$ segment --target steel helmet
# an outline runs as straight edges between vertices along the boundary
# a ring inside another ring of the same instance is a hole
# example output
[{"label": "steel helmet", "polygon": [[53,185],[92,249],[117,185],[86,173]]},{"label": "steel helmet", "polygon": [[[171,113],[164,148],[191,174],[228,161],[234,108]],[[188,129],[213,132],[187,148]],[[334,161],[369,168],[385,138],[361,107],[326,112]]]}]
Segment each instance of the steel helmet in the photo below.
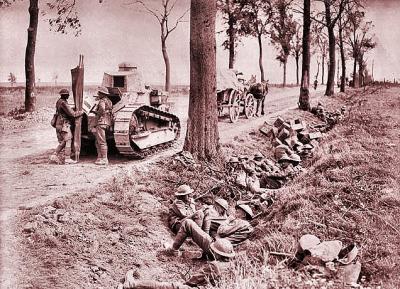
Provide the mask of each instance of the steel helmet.
[{"label": "steel helmet", "polygon": [[186,185],[182,185],[178,187],[176,193],[175,191],[175,196],[182,196],[191,194],[193,191],[190,186]]},{"label": "steel helmet", "polygon": [[239,159],[236,157],[231,157],[228,162],[231,163],[239,163]]},{"label": "steel helmet", "polygon": [[301,160],[300,156],[294,153],[289,156],[289,157],[292,161],[297,162],[301,162]]},{"label": "steel helmet", "polygon": [[238,204],[237,207],[241,209],[251,218],[253,218],[254,215],[252,210],[251,207],[245,204]]},{"label": "steel helmet", "polygon": [[224,257],[230,258],[235,256],[235,253],[233,249],[233,245],[229,242],[231,241],[221,238],[217,238],[214,242],[210,244],[210,247],[213,252]]},{"label": "steel helmet", "polygon": [[109,92],[107,88],[103,86],[99,86],[101,87],[98,87],[98,94],[109,95]]},{"label": "steel helmet", "polygon": [[254,160],[261,160],[265,157],[259,152],[257,152],[254,156]]},{"label": "steel helmet", "polygon": [[293,160],[285,153],[286,154],[284,154],[279,158],[278,162],[291,161]]},{"label": "steel helmet", "polygon": [[59,93],[61,95],[69,95],[69,90],[65,88],[64,88],[60,90]]},{"label": "steel helmet", "polygon": [[307,145],[304,145],[303,149],[305,150],[309,150],[313,149],[313,146],[309,144],[305,144]]},{"label": "steel helmet", "polygon": [[219,205],[226,211],[228,211],[229,207],[228,203],[225,199],[219,198],[218,197],[215,201],[215,203]]}]

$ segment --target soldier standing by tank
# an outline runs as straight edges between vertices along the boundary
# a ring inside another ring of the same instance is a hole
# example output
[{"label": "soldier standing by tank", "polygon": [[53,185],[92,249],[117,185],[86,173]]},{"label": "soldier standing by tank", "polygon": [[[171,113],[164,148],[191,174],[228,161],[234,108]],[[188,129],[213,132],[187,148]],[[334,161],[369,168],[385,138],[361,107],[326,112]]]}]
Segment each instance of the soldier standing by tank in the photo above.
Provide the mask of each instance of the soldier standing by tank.
[{"label": "soldier standing by tank", "polygon": [[96,147],[98,156],[95,164],[100,165],[108,165],[108,159],[107,154],[108,150],[106,138],[106,133],[110,128],[111,124],[112,102],[108,97],[109,93],[107,87],[99,87],[98,92],[99,103],[98,103],[96,112],[96,120],[97,120],[95,136],[96,138]]},{"label": "soldier standing by tank", "polygon": [[59,93],[60,97],[56,103],[56,110],[57,114],[56,127],[57,138],[59,143],[54,153],[50,156],[50,160],[59,163],[60,161],[58,154],[63,150],[65,150],[65,164],[73,164],[77,162],[71,158],[71,154],[72,134],[71,127],[74,123],[74,119],[82,115],[83,115],[83,111],[76,112],[69,106],[67,101],[69,97],[69,93],[68,89],[61,89]]}]

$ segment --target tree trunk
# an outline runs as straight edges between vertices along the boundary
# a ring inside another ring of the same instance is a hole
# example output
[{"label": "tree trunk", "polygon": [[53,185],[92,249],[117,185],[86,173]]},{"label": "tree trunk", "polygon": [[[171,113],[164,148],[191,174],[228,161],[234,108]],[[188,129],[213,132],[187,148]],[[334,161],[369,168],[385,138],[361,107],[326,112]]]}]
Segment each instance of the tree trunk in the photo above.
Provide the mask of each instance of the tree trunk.
[{"label": "tree trunk", "polygon": [[304,0],[303,28],[302,51],[302,74],[300,91],[299,102],[299,108],[303,110],[310,110],[309,92],[310,72],[310,28],[311,24],[310,5],[310,0]]},{"label": "tree trunk", "polygon": [[287,60],[285,60],[285,62],[283,64],[283,87],[286,87],[286,68]]},{"label": "tree trunk", "polygon": [[322,55],[322,59],[321,66],[322,66],[321,71],[321,84],[324,85],[324,81],[325,67],[325,54]]},{"label": "tree trunk", "polygon": [[29,9],[30,18],[28,30],[28,37],[26,49],[25,60],[25,74],[26,78],[25,101],[25,111],[31,112],[35,110],[36,102],[36,97],[34,93],[35,83],[35,71],[34,60],[36,43],[36,39],[38,23],[38,11],[39,13],[38,4],[38,0],[30,0],[30,4]]},{"label": "tree trunk", "polygon": [[358,83],[357,66],[357,59],[358,58],[354,57],[353,68],[353,88],[357,88],[359,83]]},{"label": "tree trunk", "polygon": [[[341,68],[340,87],[340,92],[345,92],[345,88],[346,70],[346,64],[344,47],[343,36],[343,29],[341,28],[339,30],[339,43],[341,58]],[[341,26],[341,22],[340,25]]]},{"label": "tree trunk", "polygon": [[257,39],[258,37],[259,53],[259,65],[261,76],[261,82],[265,81],[263,65],[263,57],[262,40],[262,35],[260,34],[259,33]]},{"label": "tree trunk", "polygon": [[165,65],[165,91],[169,92],[170,90],[170,63],[168,53],[167,54],[166,39],[162,36],[161,35],[162,51],[163,57]]},{"label": "tree trunk", "polygon": [[364,86],[363,75],[363,60],[361,56],[360,57],[360,58],[358,62],[359,67],[358,70],[358,79],[359,87],[363,87]]},{"label": "tree trunk", "polygon": [[205,160],[214,160],[219,150],[218,115],[217,110],[216,85],[216,48],[215,31],[216,9],[216,0],[191,0],[190,27],[190,84],[189,115],[184,150],[190,152],[196,159]]},{"label": "tree trunk", "polygon": [[299,83],[299,55],[296,55],[295,59],[296,61],[296,84],[298,87]]},{"label": "tree trunk", "polygon": [[331,1],[324,1],[325,8],[325,12],[326,24],[328,32],[328,51],[329,55],[328,72],[327,84],[325,94],[326,96],[330,96],[334,94],[334,89],[335,67],[335,42],[334,27],[334,23],[332,23],[330,7],[331,3]]},{"label": "tree trunk", "polygon": [[335,66],[336,62],[335,57],[335,40],[334,29],[333,25],[328,27],[329,47],[329,57],[328,74],[327,85],[325,94],[326,96],[330,96],[334,94],[334,90],[335,70]]},{"label": "tree trunk", "polygon": [[230,11],[230,1],[228,0],[226,1],[226,5],[228,5],[228,25],[229,45],[229,69],[233,69],[234,68],[235,56],[235,40],[234,23],[234,19]]}]

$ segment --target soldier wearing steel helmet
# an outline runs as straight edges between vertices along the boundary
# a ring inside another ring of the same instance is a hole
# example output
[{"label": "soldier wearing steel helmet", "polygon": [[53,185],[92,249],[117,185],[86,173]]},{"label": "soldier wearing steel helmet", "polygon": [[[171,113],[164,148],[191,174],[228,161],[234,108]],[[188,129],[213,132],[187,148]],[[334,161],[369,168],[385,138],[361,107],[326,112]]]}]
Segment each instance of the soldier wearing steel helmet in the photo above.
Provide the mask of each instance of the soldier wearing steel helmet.
[{"label": "soldier wearing steel helmet", "polygon": [[214,205],[210,207],[205,209],[204,214],[203,226],[202,227],[204,231],[208,234],[213,237],[215,237],[218,227],[228,219],[229,211],[229,205],[227,201],[225,199],[221,198],[216,198],[214,202]]},{"label": "soldier wearing steel helmet", "polygon": [[214,240],[197,226],[192,220],[186,220],[179,231],[174,243],[172,244],[166,244],[166,249],[169,251],[178,251],[180,246],[187,237],[191,236],[194,243],[196,243],[203,251],[207,257],[208,261],[200,270],[191,275],[189,279],[184,282],[170,281],[165,282],[152,280],[139,280],[134,278],[134,271],[130,270],[127,272],[123,283],[120,283],[117,288],[118,289],[150,288],[157,289],[189,289],[194,287],[211,285],[216,286],[223,276],[229,273],[231,265],[228,261],[235,256],[235,253],[232,245],[227,239],[219,238]]},{"label": "soldier wearing steel helmet", "polygon": [[72,132],[71,127],[74,123],[74,119],[82,115],[83,115],[83,111],[75,111],[69,106],[67,101],[69,97],[69,93],[68,89],[61,89],[59,93],[61,97],[57,100],[56,105],[57,118],[56,123],[56,131],[57,137],[59,144],[56,149],[54,153],[50,156],[50,160],[58,163],[60,162],[59,155],[64,149],[65,159],[65,164],[72,164],[77,162],[71,158]]},{"label": "soldier wearing steel helmet", "polygon": [[107,157],[108,150],[106,138],[106,132],[110,129],[112,118],[112,101],[108,98],[109,94],[107,87],[99,87],[98,92],[98,97],[99,101],[97,106],[97,110],[95,111],[96,115],[96,119],[97,121],[95,135],[96,139],[97,159],[95,164],[100,165],[108,165],[108,155]]},{"label": "soldier wearing steel helmet", "polygon": [[177,233],[180,228],[181,224],[183,220],[189,218],[193,220],[201,227],[203,222],[204,216],[203,210],[196,210],[194,200],[189,196],[193,193],[193,189],[185,184],[178,187],[175,193],[176,198],[173,202],[169,210],[168,222],[169,226],[174,233]]},{"label": "soldier wearing steel helmet", "polygon": [[228,218],[226,222],[222,223],[217,230],[217,237],[224,238],[231,242],[233,246],[237,246],[244,241],[249,238],[250,234],[253,232],[253,228],[249,222],[249,221],[253,219],[254,215],[253,211],[252,211],[251,207],[245,204],[238,204],[235,211],[235,215]]}]

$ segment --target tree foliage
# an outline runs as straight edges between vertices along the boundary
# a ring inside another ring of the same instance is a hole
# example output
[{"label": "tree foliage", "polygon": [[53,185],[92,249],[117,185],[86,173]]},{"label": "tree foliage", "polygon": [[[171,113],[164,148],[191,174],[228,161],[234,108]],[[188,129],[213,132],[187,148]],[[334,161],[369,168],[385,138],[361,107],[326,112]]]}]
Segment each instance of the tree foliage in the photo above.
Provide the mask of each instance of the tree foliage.
[{"label": "tree foliage", "polygon": [[82,31],[81,29],[81,25],[76,8],[76,0],[55,0],[51,1],[46,1],[46,9],[42,11],[42,16],[49,16],[47,21],[52,31],[58,32],[64,34],[71,32],[76,36],[80,35]]},{"label": "tree foliage", "polygon": [[342,17],[345,6],[350,0],[318,0],[317,2],[323,3],[324,10],[316,15],[313,20],[321,24],[326,27],[328,36],[328,53],[329,57],[328,74],[327,85],[325,95],[330,96],[334,94],[334,88],[335,68],[336,62],[335,57],[336,41],[335,32],[334,30],[337,24],[339,19]]},{"label": "tree foliage", "polygon": [[291,12],[291,7],[293,0],[276,0],[273,5],[273,14],[270,32],[271,41],[274,46],[278,49],[279,53],[276,58],[284,67],[283,86],[287,85],[286,84],[286,67],[287,61],[293,49],[292,40],[296,32],[296,23]]},{"label": "tree foliage", "polygon": [[[371,32],[374,26],[372,21],[366,21],[365,17],[365,13],[363,5],[359,4],[353,7],[353,9],[347,9],[346,31],[347,29],[346,37],[344,37],[344,43],[346,43],[349,48],[349,54],[353,59],[353,86],[357,87],[359,83],[363,83],[363,71],[365,67],[365,63],[364,54],[370,50],[376,47],[377,44],[374,39],[374,36]],[[359,67],[359,73],[357,73],[357,63]]]},{"label": "tree foliage", "polygon": [[242,9],[241,0],[217,0],[217,8],[221,13],[223,22],[227,27],[225,31],[226,35],[226,40],[222,44],[223,48],[229,51],[229,68],[234,68],[234,65],[236,53],[236,49],[241,40],[240,33],[240,27],[239,23],[242,18],[241,7]]},{"label": "tree foliage", "polygon": [[240,0],[242,17],[240,23],[240,34],[246,36],[250,35],[257,38],[258,42],[259,50],[259,64],[261,77],[261,81],[264,81],[265,79],[263,64],[263,57],[262,38],[269,33],[268,29],[272,19],[273,15],[273,6],[272,0]]}]

